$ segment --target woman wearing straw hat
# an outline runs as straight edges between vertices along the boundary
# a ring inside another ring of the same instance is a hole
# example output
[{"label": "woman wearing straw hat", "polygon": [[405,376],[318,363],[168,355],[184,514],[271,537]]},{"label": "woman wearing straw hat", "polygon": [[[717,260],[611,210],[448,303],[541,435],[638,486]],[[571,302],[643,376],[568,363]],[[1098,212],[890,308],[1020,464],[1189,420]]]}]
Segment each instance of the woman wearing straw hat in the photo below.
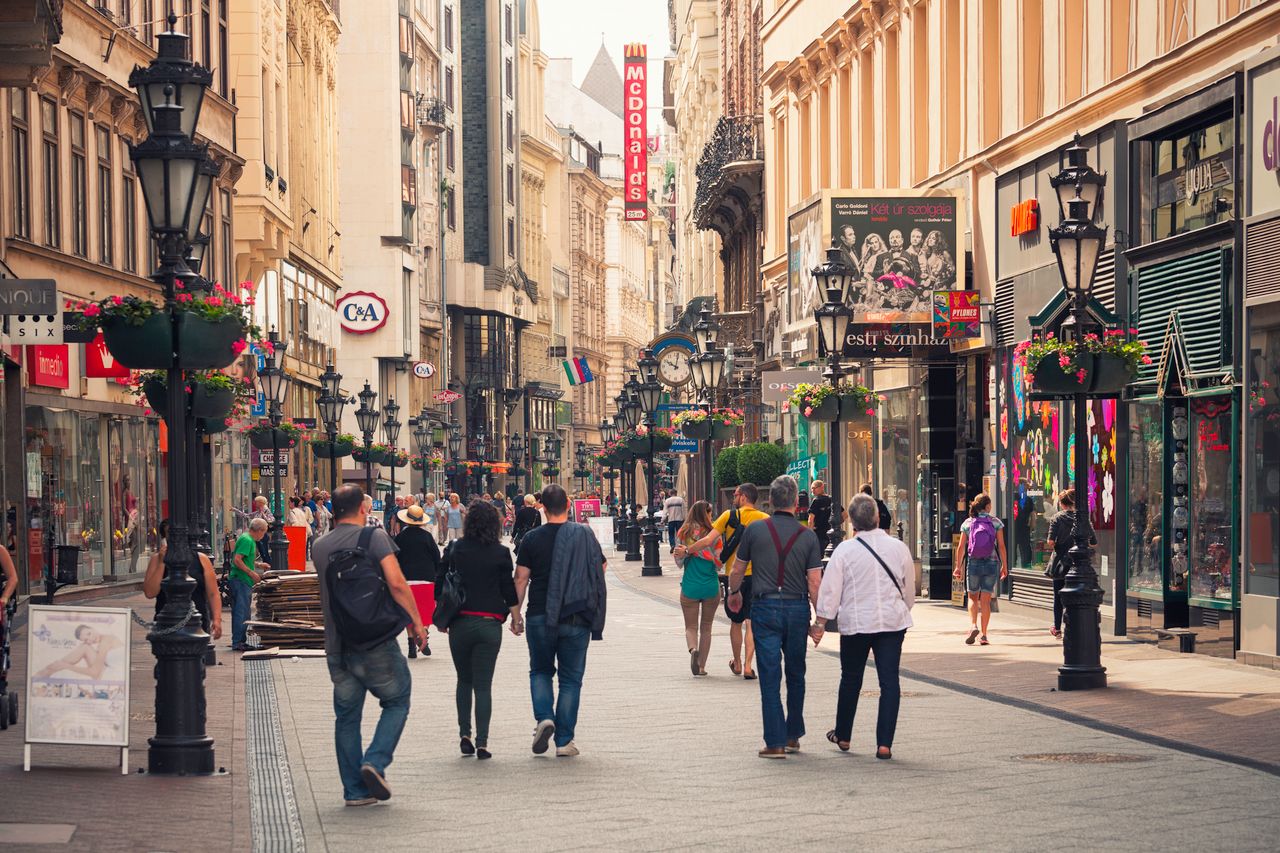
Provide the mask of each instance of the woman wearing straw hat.
[{"label": "woman wearing straw hat", "polygon": [[[427,517],[422,507],[415,504],[399,511],[396,516],[403,527],[394,540],[399,549],[397,556],[405,579],[411,583],[415,581],[435,584],[441,557],[439,547],[433,535],[426,529]],[[412,635],[409,636],[409,658],[417,657]],[[429,646],[424,643],[422,647],[422,654],[427,657],[431,654]],[[430,623],[430,611],[424,612],[424,626]]]}]

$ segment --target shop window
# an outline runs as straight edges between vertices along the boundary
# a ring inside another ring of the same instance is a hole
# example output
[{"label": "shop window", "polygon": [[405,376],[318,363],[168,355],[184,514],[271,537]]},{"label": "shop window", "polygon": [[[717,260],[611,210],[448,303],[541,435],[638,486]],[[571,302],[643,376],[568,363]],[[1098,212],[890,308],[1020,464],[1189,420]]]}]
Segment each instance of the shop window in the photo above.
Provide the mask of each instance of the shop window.
[{"label": "shop window", "polygon": [[1134,403],[1130,419],[1128,451],[1129,467],[1128,538],[1129,588],[1150,590],[1159,593],[1162,589],[1162,534],[1164,487],[1164,428],[1163,407],[1162,403]]},{"label": "shop window", "polygon": [[1146,141],[1140,149],[1144,170],[1141,195],[1143,231],[1153,242],[1230,219],[1235,210],[1233,160],[1235,147],[1233,115],[1220,121],[1189,132],[1182,131],[1168,137],[1157,137]]},{"label": "shop window", "polygon": [[1188,589],[1192,597],[1229,602],[1233,600],[1232,566],[1232,541],[1234,502],[1232,404],[1229,397],[1194,399],[1190,406],[1192,462],[1190,473],[1190,544]]},{"label": "shop window", "polygon": [[1244,541],[1246,549],[1245,592],[1258,595],[1280,596],[1280,304],[1254,310],[1251,316],[1249,382],[1246,407],[1246,444],[1248,455],[1242,466],[1247,473]]},{"label": "shop window", "polygon": [[1009,473],[1010,477],[1010,562],[1014,568],[1044,571],[1048,558],[1047,546],[1048,520],[1055,512],[1054,496],[1062,489],[1062,407],[1057,402],[1028,400],[1029,381],[1022,366],[1015,363],[1011,372],[1012,412]]}]

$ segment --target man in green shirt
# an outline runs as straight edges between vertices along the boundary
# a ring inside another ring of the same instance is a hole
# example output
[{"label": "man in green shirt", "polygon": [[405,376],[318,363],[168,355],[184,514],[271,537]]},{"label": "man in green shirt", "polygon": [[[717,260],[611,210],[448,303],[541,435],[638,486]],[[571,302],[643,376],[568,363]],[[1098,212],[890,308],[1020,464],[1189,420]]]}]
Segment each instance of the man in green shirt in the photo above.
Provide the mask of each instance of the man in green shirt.
[{"label": "man in green shirt", "polygon": [[233,554],[229,585],[232,596],[232,650],[246,651],[246,623],[249,617],[252,586],[261,579],[259,571],[269,568],[269,564],[258,560],[258,542],[263,539],[268,529],[268,523],[259,517],[250,522],[249,529],[238,537]]}]

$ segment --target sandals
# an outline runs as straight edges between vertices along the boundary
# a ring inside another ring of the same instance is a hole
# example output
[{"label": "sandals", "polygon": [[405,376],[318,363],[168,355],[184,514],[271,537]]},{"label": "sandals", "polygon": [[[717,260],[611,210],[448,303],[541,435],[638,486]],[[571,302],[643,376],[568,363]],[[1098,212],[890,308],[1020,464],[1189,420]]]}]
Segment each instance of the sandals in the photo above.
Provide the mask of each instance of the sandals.
[{"label": "sandals", "polygon": [[850,748],[850,741],[840,741],[837,736],[835,729],[827,731],[826,736],[828,741],[838,746],[841,751],[847,752]]},{"label": "sandals", "polygon": [[737,660],[732,660],[729,662],[729,666],[734,675],[742,675],[742,670],[741,665]]},{"label": "sandals", "polygon": [[757,674],[753,672],[745,672],[744,670],[743,677],[746,680],[757,680]]}]

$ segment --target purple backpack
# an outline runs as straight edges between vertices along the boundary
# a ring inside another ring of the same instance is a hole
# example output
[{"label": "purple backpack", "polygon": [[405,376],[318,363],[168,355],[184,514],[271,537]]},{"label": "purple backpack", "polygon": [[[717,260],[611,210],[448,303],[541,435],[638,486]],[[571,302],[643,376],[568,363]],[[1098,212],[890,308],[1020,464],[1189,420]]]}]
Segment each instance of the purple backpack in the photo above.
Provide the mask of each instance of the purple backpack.
[{"label": "purple backpack", "polygon": [[996,552],[997,533],[994,520],[988,515],[980,515],[971,519],[967,544],[967,554],[969,558],[980,559],[992,557]]}]

